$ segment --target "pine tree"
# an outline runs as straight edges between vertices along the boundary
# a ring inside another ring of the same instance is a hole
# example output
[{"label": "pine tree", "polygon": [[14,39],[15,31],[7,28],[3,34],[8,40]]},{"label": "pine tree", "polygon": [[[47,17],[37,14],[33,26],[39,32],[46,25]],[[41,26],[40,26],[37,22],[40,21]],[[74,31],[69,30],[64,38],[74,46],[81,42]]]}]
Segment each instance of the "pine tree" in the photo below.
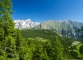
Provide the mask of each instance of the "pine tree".
[{"label": "pine tree", "polygon": [[63,60],[63,47],[57,36],[56,35],[56,40],[54,40],[51,42],[52,48],[51,46],[52,56],[53,57],[52,60]]},{"label": "pine tree", "polygon": [[16,46],[15,44],[15,40],[12,34],[13,34],[15,29],[14,28],[14,23],[12,19],[11,20],[12,8],[12,1],[10,0],[0,0],[0,23],[1,21],[0,26],[1,30],[0,28],[1,31],[0,32],[1,33],[0,38],[2,42],[2,48],[1,49],[6,52],[8,58],[16,57],[15,56],[15,54],[16,52],[15,53],[16,49],[15,45]]},{"label": "pine tree", "polygon": [[[18,48],[20,46],[20,41],[21,41],[20,39],[22,38],[20,38],[21,37],[18,30],[18,31],[14,28],[14,25],[15,25],[11,17],[13,12],[12,10],[12,0],[0,0],[0,50],[6,53],[4,54],[4,57],[6,54],[7,58],[15,58],[17,53],[16,52],[17,52]],[[19,41],[19,45],[17,46],[18,43],[17,42]],[[19,40],[20,40],[20,41]],[[1,54],[0,55],[1,55]],[[6,57],[5,57],[6,58]]]}]

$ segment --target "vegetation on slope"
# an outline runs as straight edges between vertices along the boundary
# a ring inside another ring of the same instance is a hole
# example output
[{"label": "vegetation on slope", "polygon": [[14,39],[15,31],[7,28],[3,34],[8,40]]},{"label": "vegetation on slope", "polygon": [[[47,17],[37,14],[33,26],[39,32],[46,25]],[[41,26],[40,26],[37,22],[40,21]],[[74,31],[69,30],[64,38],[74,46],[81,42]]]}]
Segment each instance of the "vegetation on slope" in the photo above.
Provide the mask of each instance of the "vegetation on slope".
[{"label": "vegetation on slope", "polygon": [[64,51],[63,49],[64,57],[65,58],[74,58],[69,54],[71,53],[67,50],[70,49],[67,47],[70,47],[74,41],[78,41],[77,40],[69,38],[67,38],[63,36],[61,36],[61,35],[56,33],[55,31],[49,30],[45,30],[43,29],[39,30],[35,29],[37,30],[28,29],[24,29],[26,30],[21,30],[21,32],[22,36],[28,40],[29,38],[33,38],[33,39],[37,38],[41,38],[38,40],[42,39],[43,42],[45,40],[46,42],[46,40],[50,42],[54,41],[55,37],[58,37],[58,39],[61,43],[63,46]]}]

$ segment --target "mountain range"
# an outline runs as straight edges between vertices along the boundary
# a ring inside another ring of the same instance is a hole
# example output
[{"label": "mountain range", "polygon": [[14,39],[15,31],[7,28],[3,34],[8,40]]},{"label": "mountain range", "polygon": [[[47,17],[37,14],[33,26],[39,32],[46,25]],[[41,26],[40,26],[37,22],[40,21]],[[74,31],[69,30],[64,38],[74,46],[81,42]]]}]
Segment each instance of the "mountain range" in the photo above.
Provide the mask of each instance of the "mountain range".
[{"label": "mountain range", "polygon": [[14,22],[16,23],[15,27],[21,29],[25,29],[23,28],[28,29],[32,29],[30,28],[37,29],[45,29],[54,30],[55,32],[55,30],[64,36],[68,37],[69,38],[73,38],[77,39],[81,38],[79,37],[82,33],[77,32],[77,30],[78,30],[83,26],[83,22],[78,22],[71,20],[53,20],[45,21],[41,23],[37,22],[33,22],[29,19],[27,20],[15,20]]}]

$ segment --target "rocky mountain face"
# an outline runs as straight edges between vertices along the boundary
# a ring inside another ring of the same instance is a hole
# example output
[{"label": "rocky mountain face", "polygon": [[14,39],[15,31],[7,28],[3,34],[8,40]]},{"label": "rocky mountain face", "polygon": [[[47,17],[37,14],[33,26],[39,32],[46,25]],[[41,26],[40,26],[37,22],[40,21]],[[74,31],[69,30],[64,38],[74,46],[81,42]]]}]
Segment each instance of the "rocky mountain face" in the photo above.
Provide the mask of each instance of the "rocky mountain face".
[{"label": "rocky mountain face", "polygon": [[69,38],[72,38],[79,39],[79,37],[82,33],[81,32],[77,32],[77,30],[79,30],[83,25],[83,23],[78,22],[70,20],[63,20],[65,21],[61,20],[52,20],[44,22],[43,22],[34,28],[35,29],[46,29],[55,30],[62,34],[63,35]]},{"label": "rocky mountain face", "polygon": [[15,24],[15,28],[22,29],[29,29],[34,27],[40,24],[39,22],[32,22],[31,19],[26,19],[28,20],[14,20]]}]

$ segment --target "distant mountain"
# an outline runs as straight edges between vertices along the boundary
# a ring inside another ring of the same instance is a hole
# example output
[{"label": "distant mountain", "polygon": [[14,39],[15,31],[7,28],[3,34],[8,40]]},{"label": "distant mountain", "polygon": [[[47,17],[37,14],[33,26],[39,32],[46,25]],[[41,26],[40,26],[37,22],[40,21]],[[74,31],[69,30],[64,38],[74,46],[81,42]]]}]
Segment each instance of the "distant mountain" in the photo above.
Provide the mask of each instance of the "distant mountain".
[{"label": "distant mountain", "polygon": [[83,23],[78,22],[70,20],[63,20],[65,21],[61,20],[51,20],[49,21],[43,22],[34,28],[35,29],[44,29],[55,30],[59,32],[63,35],[69,38],[73,38],[78,39],[81,34],[82,33],[78,33],[77,30],[81,28],[83,25]]},{"label": "distant mountain", "polygon": [[40,24],[39,22],[32,22],[31,19],[26,19],[28,20],[14,20],[15,24],[15,28],[22,29],[27,29],[32,28]]},{"label": "distant mountain", "polygon": [[15,24],[15,28],[22,29],[32,29],[30,28],[37,29],[44,29],[55,30],[65,36],[69,38],[72,38],[79,39],[79,36],[83,33],[78,33],[77,30],[81,28],[83,25],[83,23],[82,22],[78,22],[70,20],[51,20],[40,23],[38,22],[32,22],[31,19],[26,19],[28,20],[15,20],[13,21],[17,24]]}]

